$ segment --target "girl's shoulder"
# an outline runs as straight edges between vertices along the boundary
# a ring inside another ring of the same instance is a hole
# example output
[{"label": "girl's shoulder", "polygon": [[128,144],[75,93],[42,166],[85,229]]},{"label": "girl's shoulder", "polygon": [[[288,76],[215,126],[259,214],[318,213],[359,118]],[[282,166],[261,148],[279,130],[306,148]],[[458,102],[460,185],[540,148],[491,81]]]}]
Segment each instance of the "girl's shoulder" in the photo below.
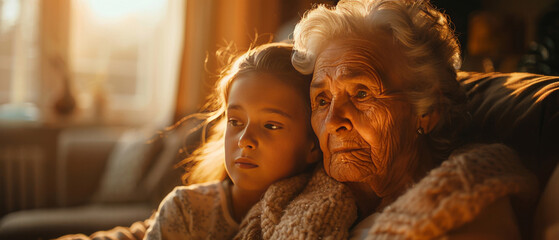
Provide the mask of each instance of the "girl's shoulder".
[{"label": "girl's shoulder", "polygon": [[210,196],[215,195],[220,193],[223,189],[223,186],[222,181],[211,181],[213,182],[202,183],[189,185],[187,186],[178,186],[173,189],[170,194],[174,194],[173,195],[178,197],[183,196],[196,195],[205,196],[203,195]]}]

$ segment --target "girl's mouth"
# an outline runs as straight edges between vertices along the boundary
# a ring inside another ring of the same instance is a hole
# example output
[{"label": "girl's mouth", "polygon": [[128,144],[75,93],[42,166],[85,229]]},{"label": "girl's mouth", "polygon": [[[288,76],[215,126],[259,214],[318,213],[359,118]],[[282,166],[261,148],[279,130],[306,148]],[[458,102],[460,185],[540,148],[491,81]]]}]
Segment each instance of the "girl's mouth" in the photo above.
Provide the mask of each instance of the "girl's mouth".
[{"label": "girl's mouth", "polygon": [[258,165],[250,163],[240,162],[235,162],[235,166],[240,167],[238,168],[249,169],[258,167]]},{"label": "girl's mouth", "polygon": [[252,159],[244,157],[239,157],[241,158],[237,158],[234,162],[235,166],[240,167],[238,168],[249,169],[258,167],[258,165],[254,163],[254,161]]}]

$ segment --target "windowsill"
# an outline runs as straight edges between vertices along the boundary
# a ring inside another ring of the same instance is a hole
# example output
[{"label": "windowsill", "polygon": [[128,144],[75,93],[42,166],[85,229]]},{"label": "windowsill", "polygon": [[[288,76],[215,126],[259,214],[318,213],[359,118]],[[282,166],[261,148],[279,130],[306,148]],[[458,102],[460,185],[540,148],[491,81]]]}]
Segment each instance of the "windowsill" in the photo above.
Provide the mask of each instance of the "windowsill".
[{"label": "windowsill", "polygon": [[[140,127],[153,124],[142,120],[139,115],[129,111],[120,111],[127,119],[114,113],[95,111],[88,111],[81,109],[77,109],[68,114],[58,114],[52,109],[48,108],[46,109],[37,107],[31,103],[22,103],[20,104],[8,103],[0,105],[0,125],[4,128],[53,128],[55,129],[81,127]],[[137,116],[134,118],[130,119],[130,116]]]}]

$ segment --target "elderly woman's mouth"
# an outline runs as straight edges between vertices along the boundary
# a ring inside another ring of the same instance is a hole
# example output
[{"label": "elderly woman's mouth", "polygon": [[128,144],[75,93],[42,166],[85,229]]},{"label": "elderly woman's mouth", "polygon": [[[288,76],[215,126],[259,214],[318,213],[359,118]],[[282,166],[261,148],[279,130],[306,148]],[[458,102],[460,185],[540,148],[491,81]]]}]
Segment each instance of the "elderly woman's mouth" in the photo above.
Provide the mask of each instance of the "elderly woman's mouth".
[{"label": "elderly woman's mouth", "polygon": [[356,147],[354,148],[341,148],[333,149],[330,151],[332,155],[337,154],[352,153],[358,151],[365,151],[365,149],[360,147]]},{"label": "elderly woman's mouth", "polygon": [[360,148],[340,148],[334,149],[330,152],[331,154],[329,158],[333,165],[336,161],[336,163],[353,163],[366,168],[371,168],[370,163],[372,165],[370,155],[371,153],[369,148],[364,148],[358,147]]}]

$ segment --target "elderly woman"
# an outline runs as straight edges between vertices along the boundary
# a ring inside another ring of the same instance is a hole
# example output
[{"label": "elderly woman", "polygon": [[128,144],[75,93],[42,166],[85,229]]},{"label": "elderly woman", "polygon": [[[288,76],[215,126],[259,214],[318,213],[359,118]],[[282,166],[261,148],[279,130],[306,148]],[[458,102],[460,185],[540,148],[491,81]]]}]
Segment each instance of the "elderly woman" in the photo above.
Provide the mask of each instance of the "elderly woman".
[{"label": "elderly woman", "polygon": [[[324,158],[324,169],[327,175],[345,184],[351,191],[357,206],[357,220],[351,230],[351,237],[357,239],[370,238],[426,239],[444,237],[457,238],[518,239],[520,235],[510,197],[530,198],[536,181],[521,165],[513,150],[501,144],[464,146],[462,131],[468,123],[468,114],[465,109],[466,98],[458,83],[456,70],[460,62],[458,43],[444,15],[426,1],[398,0],[357,1],[342,1],[333,9],[322,6],[308,12],[295,28],[294,37],[296,51],[291,61],[300,72],[313,75],[310,93],[312,109],[312,126],[319,139]],[[312,208],[312,201],[305,201],[308,190],[297,197],[289,204],[305,206],[301,213],[289,206],[283,207],[282,216],[268,219],[267,214],[278,210],[267,206],[273,203],[275,197],[267,196],[262,200],[259,218],[262,228],[288,233],[312,223],[312,218],[304,215],[304,209]],[[264,223],[274,223],[276,228],[266,228]],[[321,189],[309,183],[308,189]]]},{"label": "elderly woman", "polygon": [[324,156],[324,167],[327,174],[338,181],[345,182],[356,198],[359,224],[352,229],[354,238],[397,235],[407,238],[429,238],[446,236],[473,236],[511,239],[518,238],[519,234],[509,196],[531,191],[534,181],[523,169],[510,149],[502,145],[479,145],[456,150],[460,144],[460,131],[467,122],[464,93],[456,80],[456,70],[460,62],[458,43],[444,15],[426,1],[398,0],[374,0],[370,1],[343,1],[331,9],[321,6],[309,12],[296,26],[294,36],[296,52],[292,59],[294,66],[303,73],[314,74],[311,86],[312,126],[319,139]]}]

